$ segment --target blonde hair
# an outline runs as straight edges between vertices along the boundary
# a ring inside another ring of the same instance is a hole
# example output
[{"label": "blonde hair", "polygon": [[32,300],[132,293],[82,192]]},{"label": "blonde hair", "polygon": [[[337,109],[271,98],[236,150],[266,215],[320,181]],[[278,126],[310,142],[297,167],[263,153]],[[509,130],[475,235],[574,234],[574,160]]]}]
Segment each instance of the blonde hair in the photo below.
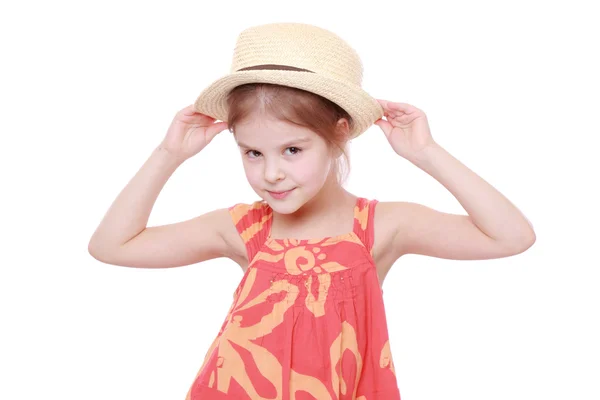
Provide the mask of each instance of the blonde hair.
[{"label": "blonde hair", "polygon": [[331,150],[338,148],[341,154],[335,158],[334,169],[338,184],[343,185],[347,178],[350,170],[350,162],[347,145],[348,139],[344,131],[338,128],[339,119],[346,118],[349,125],[349,131],[352,131],[354,122],[348,113],[338,105],[323,97],[308,91],[291,87],[261,82],[244,84],[236,87],[230,91],[227,97],[228,109],[228,129],[234,133],[236,124],[244,120],[254,111],[261,110],[279,120],[305,127],[313,131],[325,140]]}]

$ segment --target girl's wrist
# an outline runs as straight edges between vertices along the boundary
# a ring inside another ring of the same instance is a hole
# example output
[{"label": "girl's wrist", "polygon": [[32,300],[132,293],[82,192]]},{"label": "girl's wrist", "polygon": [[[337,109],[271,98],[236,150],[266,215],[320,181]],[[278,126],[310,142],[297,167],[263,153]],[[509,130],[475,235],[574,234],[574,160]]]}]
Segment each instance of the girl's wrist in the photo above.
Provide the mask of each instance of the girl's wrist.
[{"label": "girl's wrist", "polygon": [[183,163],[185,159],[172,153],[167,149],[161,145],[160,145],[153,150],[153,156],[159,159],[161,163],[164,163],[164,165],[172,167],[177,167]]}]

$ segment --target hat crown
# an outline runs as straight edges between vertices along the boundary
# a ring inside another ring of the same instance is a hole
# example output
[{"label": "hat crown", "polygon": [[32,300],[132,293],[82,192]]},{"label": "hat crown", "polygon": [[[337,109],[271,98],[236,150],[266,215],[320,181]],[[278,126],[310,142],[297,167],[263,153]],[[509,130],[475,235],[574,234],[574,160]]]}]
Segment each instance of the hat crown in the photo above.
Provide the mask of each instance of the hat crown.
[{"label": "hat crown", "polygon": [[252,27],[244,30],[239,34],[234,50],[231,73],[247,68],[258,67],[262,65],[289,67],[302,69],[359,86],[362,84],[363,68],[361,60],[357,52],[339,36],[325,29],[311,25],[299,23],[276,23]]}]

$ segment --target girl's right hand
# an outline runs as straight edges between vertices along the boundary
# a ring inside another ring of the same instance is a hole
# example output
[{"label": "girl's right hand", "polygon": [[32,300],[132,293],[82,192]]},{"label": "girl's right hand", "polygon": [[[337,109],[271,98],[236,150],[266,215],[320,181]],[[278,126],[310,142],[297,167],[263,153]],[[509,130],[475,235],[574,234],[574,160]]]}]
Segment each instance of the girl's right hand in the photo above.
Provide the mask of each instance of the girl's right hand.
[{"label": "girl's right hand", "polygon": [[201,113],[195,112],[193,104],[181,110],[175,115],[166,135],[159,147],[163,148],[182,162],[195,155],[208,145],[217,134],[228,128],[227,122],[221,122],[215,123],[216,119]]}]

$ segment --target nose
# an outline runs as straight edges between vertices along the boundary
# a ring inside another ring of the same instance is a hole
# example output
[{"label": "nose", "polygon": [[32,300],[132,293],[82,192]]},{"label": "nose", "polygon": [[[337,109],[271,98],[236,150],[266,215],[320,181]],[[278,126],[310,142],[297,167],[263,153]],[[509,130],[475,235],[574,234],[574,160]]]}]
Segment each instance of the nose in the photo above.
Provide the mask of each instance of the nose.
[{"label": "nose", "polygon": [[278,160],[276,159],[272,159],[270,160],[266,160],[265,164],[265,168],[264,172],[265,180],[270,183],[274,183],[285,178],[285,175]]}]

